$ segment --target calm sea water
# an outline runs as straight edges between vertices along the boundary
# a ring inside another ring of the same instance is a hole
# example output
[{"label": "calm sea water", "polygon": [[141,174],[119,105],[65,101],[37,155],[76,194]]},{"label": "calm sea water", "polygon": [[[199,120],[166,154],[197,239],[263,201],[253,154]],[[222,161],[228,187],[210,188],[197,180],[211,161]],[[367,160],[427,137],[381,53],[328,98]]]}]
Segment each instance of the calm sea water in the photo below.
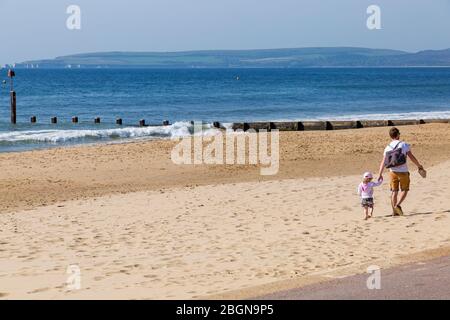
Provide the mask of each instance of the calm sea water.
[{"label": "calm sea water", "polygon": [[[402,118],[450,118],[450,68],[388,68],[374,69],[344,68],[326,69],[216,69],[171,70],[77,69],[55,70],[33,69],[17,70],[15,83],[18,99],[18,126],[9,126],[9,85],[2,85],[0,96],[0,152],[31,149],[69,144],[87,143],[125,139],[167,137],[189,134],[191,120],[228,123],[240,121],[273,120]],[[140,119],[145,119],[150,124],[160,124],[164,120],[170,120],[173,126],[140,128],[134,127]],[[124,127],[118,127],[114,124],[116,116],[124,119]],[[77,125],[70,124],[71,116],[79,116],[81,123]],[[38,125],[30,125],[29,121],[31,115],[38,116]],[[102,118],[102,125],[93,125],[93,119],[98,116]],[[52,126],[49,119],[56,115],[60,122]],[[3,69],[1,79],[6,79],[6,73]]]}]

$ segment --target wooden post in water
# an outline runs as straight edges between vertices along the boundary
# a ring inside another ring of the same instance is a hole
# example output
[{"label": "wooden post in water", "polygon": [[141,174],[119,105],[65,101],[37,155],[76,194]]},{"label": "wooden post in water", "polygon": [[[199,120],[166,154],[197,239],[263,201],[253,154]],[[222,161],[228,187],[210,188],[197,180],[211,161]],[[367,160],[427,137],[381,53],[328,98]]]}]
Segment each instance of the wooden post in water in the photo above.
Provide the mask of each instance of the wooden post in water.
[{"label": "wooden post in water", "polygon": [[79,122],[79,118],[75,116],[76,117],[72,117],[72,123],[78,123]]},{"label": "wooden post in water", "polygon": [[145,127],[146,125],[145,119],[141,119],[139,122],[139,126],[141,127]]},{"label": "wooden post in water", "polygon": [[57,124],[57,117],[52,117],[51,120],[52,125],[53,124]]},{"label": "wooden post in water", "polygon": [[8,76],[10,79],[10,92],[11,112],[11,122],[12,124],[16,124],[17,117],[16,108],[16,93],[14,90],[14,83],[13,79],[15,76],[15,71],[11,69],[9,69],[8,72]]},{"label": "wooden post in water", "polygon": [[11,122],[12,124],[16,124],[17,117],[16,108],[16,93],[15,91],[11,91],[10,93],[11,105]]},{"label": "wooden post in water", "polygon": [[123,124],[123,120],[121,118],[117,118],[116,121],[116,125],[122,125]]},{"label": "wooden post in water", "polygon": [[30,122],[33,124],[35,124],[37,121],[37,117],[35,116],[33,116],[30,118]]},{"label": "wooden post in water", "polygon": [[101,123],[101,119],[98,117],[94,119],[94,123],[96,124],[100,124]]}]

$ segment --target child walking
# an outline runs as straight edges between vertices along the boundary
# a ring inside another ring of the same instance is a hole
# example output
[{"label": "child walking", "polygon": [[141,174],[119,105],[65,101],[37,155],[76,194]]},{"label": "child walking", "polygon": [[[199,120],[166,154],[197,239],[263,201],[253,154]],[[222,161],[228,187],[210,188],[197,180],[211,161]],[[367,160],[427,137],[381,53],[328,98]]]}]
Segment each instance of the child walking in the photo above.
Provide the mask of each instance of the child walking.
[{"label": "child walking", "polygon": [[367,220],[373,216],[374,206],[374,187],[380,186],[383,182],[382,178],[377,182],[373,182],[373,174],[367,171],[363,176],[363,180],[358,187],[358,194],[361,198],[361,204],[364,209],[365,216],[365,220]]}]

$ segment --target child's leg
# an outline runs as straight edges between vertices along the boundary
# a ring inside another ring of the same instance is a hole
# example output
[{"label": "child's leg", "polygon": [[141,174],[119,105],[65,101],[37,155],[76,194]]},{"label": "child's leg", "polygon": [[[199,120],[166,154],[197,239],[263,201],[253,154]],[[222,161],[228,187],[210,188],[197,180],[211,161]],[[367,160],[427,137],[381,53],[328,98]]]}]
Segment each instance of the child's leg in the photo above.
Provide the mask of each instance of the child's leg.
[{"label": "child's leg", "polygon": [[368,206],[365,206],[364,209],[365,216],[365,220],[368,220],[369,218],[369,212],[368,214],[369,210]]},{"label": "child's leg", "polygon": [[373,204],[370,208],[370,214],[369,215],[371,219],[373,216],[374,209],[374,205]]}]

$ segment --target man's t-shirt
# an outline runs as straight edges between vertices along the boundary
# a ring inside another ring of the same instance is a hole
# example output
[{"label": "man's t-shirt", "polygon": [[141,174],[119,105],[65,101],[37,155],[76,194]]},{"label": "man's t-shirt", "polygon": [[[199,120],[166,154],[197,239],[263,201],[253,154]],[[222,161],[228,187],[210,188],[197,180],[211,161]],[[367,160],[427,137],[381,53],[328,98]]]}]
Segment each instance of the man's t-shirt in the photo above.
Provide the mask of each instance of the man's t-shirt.
[{"label": "man's t-shirt", "polygon": [[[402,141],[397,140],[394,140],[385,148],[384,153],[385,156],[387,152],[394,150],[394,149],[398,143],[398,148],[402,148],[402,153],[406,155],[410,150],[410,145]],[[393,172],[397,172],[402,173],[409,172],[409,170],[406,162],[404,165],[397,166],[390,169]]]}]

